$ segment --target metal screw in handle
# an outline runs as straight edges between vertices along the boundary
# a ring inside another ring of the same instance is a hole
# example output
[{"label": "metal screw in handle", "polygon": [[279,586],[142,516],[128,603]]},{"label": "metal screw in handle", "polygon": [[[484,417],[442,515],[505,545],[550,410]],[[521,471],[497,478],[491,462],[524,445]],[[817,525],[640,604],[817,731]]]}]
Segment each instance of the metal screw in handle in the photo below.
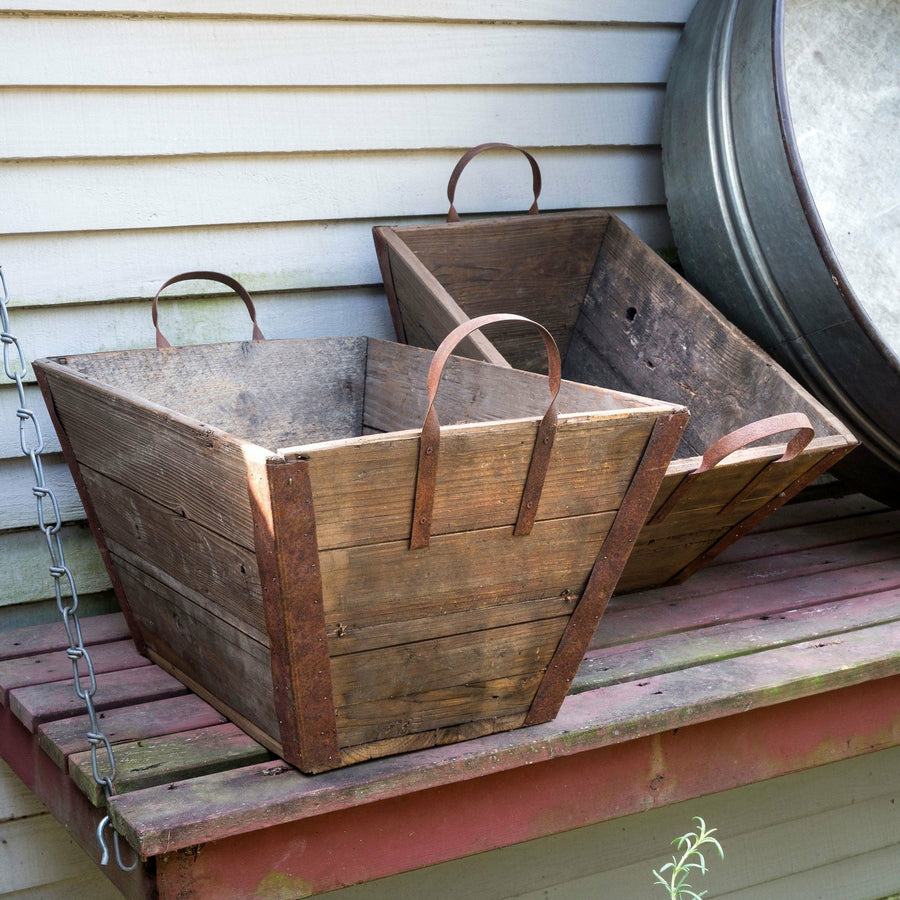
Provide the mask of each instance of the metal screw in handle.
[{"label": "metal screw in handle", "polygon": [[[66,563],[60,532],[62,521],[58,499],[45,480],[42,459],[44,443],[41,427],[33,410],[29,409],[26,402],[24,383],[27,367],[22,347],[10,328],[8,309],[9,296],[3,270],[0,266],[0,340],[2,344],[3,366],[6,377],[16,385],[19,405],[17,411],[21,452],[30,460],[35,482],[32,492],[37,505],[38,526],[46,539],[50,559],[49,572],[53,579],[55,597],[68,640],[67,656],[72,661],[75,693],[84,701],[89,721],[87,737],[90,746],[92,774],[107,800],[115,794],[114,782],[116,771],[113,749],[108,738],[100,729],[93,697],[97,689],[96,675],[90,653],[83,643],[81,624],[77,613],[79,598],[74,576]],[[104,832],[111,827],[108,814],[100,822],[97,829],[97,838],[101,851],[101,866],[108,863],[110,855]],[[136,854],[131,865],[125,865],[121,856],[120,835],[113,829],[113,839],[116,862],[123,871],[132,871],[140,861]],[[100,746],[105,752],[109,774],[102,774],[98,753]],[[88,687],[83,689],[79,673],[80,662],[87,669]],[[63,591],[63,580],[68,588]]]}]

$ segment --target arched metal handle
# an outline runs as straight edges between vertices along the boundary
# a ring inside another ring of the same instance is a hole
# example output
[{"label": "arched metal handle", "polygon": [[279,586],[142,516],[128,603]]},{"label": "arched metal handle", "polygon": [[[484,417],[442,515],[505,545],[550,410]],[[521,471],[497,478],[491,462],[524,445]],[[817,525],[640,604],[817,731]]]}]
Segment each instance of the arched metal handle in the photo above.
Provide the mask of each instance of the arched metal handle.
[{"label": "arched metal handle", "polygon": [[156,334],[156,348],[166,348],[172,346],[169,342],[161,333],[158,323],[158,303],[161,292],[171,285],[179,282],[191,280],[209,280],[219,282],[234,290],[243,301],[248,311],[253,327],[252,340],[260,341],[265,339],[257,324],[255,308],[251,296],[239,282],[230,276],[215,272],[207,271],[197,271],[184,273],[174,276],[161,285],[152,302],[152,319]]},{"label": "arched metal handle", "polygon": [[502,148],[516,150],[524,155],[529,161],[532,170],[534,201],[526,213],[535,215],[538,211],[538,200],[542,185],[540,169],[534,157],[523,149],[507,143],[497,142],[490,142],[481,144],[471,149],[464,154],[457,163],[450,177],[448,184],[447,194],[450,205],[447,217],[447,222],[459,222],[459,215],[454,205],[455,191],[460,175],[468,163],[477,155],[485,150]]},{"label": "arched metal handle", "polygon": [[663,521],[686,496],[699,476],[712,469],[734,453],[759,440],[789,431],[797,432],[789,441],[782,456],[768,464],[719,511],[724,512],[738,503],[748,492],[751,487],[771,466],[790,461],[800,454],[814,438],[814,429],[807,416],[801,413],[789,413],[766,418],[746,425],[727,434],[711,445],[702,458],[700,464],[681,481],[647,524],[657,524]]},{"label": "arched metal handle", "polygon": [[440,443],[440,427],[434,404],[445,363],[459,342],[474,331],[496,322],[521,322],[531,325],[539,331],[547,351],[550,403],[539,425],[519,507],[514,534],[525,535],[530,533],[534,523],[555,437],[558,416],[556,402],[561,383],[561,363],[558,349],[550,332],[539,324],[523,316],[505,313],[481,316],[461,324],[448,334],[435,352],[427,377],[427,389],[429,404],[421,434],[410,542],[410,549],[418,549],[429,546]]}]

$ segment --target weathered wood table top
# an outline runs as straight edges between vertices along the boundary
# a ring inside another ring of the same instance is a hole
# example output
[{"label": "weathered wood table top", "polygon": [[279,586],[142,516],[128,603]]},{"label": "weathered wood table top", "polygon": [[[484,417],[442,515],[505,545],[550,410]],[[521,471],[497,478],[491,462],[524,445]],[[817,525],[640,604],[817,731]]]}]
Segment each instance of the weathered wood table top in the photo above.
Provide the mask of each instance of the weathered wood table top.
[{"label": "weathered wood table top", "polygon": [[[136,653],[118,614],[83,620],[95,665],[103,729],[116,746],[117,794],[110,803],[111,820],[143,859],[135,871],[124,875],[113,864],[104,869],[129,898],[217,898],[305,896],[768,778],[900,743],[900,513],[858,495],[803,500],[786,506],[693,579],[679,586],[614,597],[558,717],[550,723],[308,776],[286,766],[183,686]],[[82,702],[74,694],[61,624],[21,629],[0,636],[0,754],[96,860],[100,856],[93,832],[104,811],[91,772]]]}]

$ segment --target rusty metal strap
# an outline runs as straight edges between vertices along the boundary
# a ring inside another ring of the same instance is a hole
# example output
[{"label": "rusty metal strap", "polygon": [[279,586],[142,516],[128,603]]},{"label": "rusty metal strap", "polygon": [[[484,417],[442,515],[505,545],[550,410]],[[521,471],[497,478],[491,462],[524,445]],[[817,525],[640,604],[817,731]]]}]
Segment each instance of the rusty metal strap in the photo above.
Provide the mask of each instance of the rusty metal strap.
[{"label": "rusty metal strap", "polygon": [[532,171],[534,200],[526,214],[536,214],[538,210],[538,199],[541,191],[542,183],[540,169],[534,157],[523,149],[507,143],[499,142],[489,142],[478,145],[466,152],[460,159],[455,166],[448,183],[447,195],[450,205],[447,217],[447,222],[459,222],[459,215],[454,205],[455,191],[460,175],[468,163],[477,155],[486,150],[493,149],[509,149],[516,150],[524,155],[529,161]]},{"label": "rusty metal strap", "polygon": [[265,339],[257,323],[255,308],[250,294],[236,279],[224,274],[208,271],[194,271],[180,274],[168,279],[158,290],[153,300],[151,313],[153,323],[156,333],[156,348],[166,348],[172,346],[162,334],[158,324],[158,305],[160,294],[169,286],[176,283],[191,280],[209,280],[221,283],[235,291],[243,301],[248,311],[253,326],[252,340],[260,341]]},{"label": "rusty metal strap", "polygon": [[556,402],[561,383],[561,360],[555,341],[547,329],[526,317],[506,313],[481,316],[461,324],[448,334],[435,352],[428,373],[426,385],[429,404],[421,433],[410,544],[410,549],[419,549],[428,546],[430,539],[440,443],[440,425],[434,405],[444,366],[458,343],[472,332],[492,323],[513,321],[529,324],[538,330],[544,342],[548,360],[548,379],[551,398],[550,403],[539,425],[519,507],[514,534],[525,535],[530,533],[534,523],[555,437],[558,416]]}]

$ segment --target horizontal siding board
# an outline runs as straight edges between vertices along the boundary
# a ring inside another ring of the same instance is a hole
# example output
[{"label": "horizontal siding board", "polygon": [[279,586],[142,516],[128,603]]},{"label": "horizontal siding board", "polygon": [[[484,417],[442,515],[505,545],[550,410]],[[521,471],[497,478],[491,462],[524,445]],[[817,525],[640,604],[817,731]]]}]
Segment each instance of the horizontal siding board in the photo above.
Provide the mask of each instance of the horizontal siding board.
[{"label": "horizontal siding board", "polygon": [[[28,359],[155,346],[149,300],[144,300],[114,304],[89,304],[60,307],[30,307],[16,311],[15,328],[20,340],[28,349]],[[257,293],[254,298],[259,325],[267,338],[366,336],[390,338],[393,334],[388,307],[380,287],[336,291]],[[171,301],[165,293],[160,302],[159,322],[162,331],[173,345],[241,341],[250,339],[250,321],[242,303],[235,295],[178,299],[177,286],[173,286]]]},{"label": "horizontal siding board", "polygon": [[[50,559],[46,542],[36,530],[0,533],[0,554],[4,562],[4,575],[0,585],[0,607],[55,598],[53,580],[49,572]],[[110,590],[110,583],[92,534],[85,524],[64,526],[60,532],[60,539],[66,558],[66,563],[73,575],[79,595]],[[68,584],[64,581],[61,586],[68,598]]]},{"label": "horizontal siding board", "polygon": [[[234,275],[252,292],[337,288],[346,285],[374,285],[382,282],[371,236],[374,224],[421,224],[442,221],[443,217],[401,217],[346,221],[255,224],[236,226],[151,229],[81,233],[55,233],[0,236],[0,258],[13,302],[9,309],[14,333],[18,330],[18,314],[23,307],[102,302],[127,298],[151,298],[163,281],[175,273],[201,269],[219,271]],[[673,241],[663,206],[611,208],[653,248],[670,246]],[[221,290],[216,284],[197,282],[190,286],[192,293],[202,294]],[[8,421],[6,413],[0,409],[0,424]]]},{"label": "horizontal siding board", "polygon": [[175,2],[149,2],[145,0],[21,0],[15,6],[15,10],[32,12],[99,13],[181,16],[201,15],[249,17],[262,15],[288,17],[425,19],[434,20],[507,20],[536,21],[652,23],[682,23],[687,17],[695,0],[528,0],[527,4],[518,0],[392,0],[388,5],[382,0],[305,0],[299,9],[296,0],[268,0],[263,4],[251,4],[244,0],[179,0]]},{"label": "horizontal siding board", "polygon": [[133,157],[197,154],[272,153],[395,150],[413,150],[425,147],[466,147],[488,139],[548,148],[564,141],[569,146],[640,145],[659,144],[664,85],[637,86],[485,86],[426,88],[219,88],[102,89],[58,88],[42,90],[7,88],[0,90],[0,120],[17,125],[4,136],[4,158]]},{"label": "horizontal siding board", "polygon": [[6,49],[0,60],[0,85],[116,85],[242,86],[251,85],[376,85],[662,83],[681,30],[671,25],[630,28],[603,25],[527,24],[444,24],[400,22],[141,18],[127,17],[30,17],[0,18],[0,43]]},{"label": "horizontal siding board", "polygon": [[[329,154],[170,158],[162,160],[128,160],[45,163],[0,163],[0,178],[4,186],[4,201],[0,210],[0,232],[27,233],[248,223],[281,222],[431,215],[446,208],[446,184],[459,153],[414,153],[333,155]],[[631,150],[541,151],[544,176],[543,209],[597,206],[659,205],[665,201],[658,147]],[[527,161],[486,154],[465,176],[456,194],[459,212],[521,211],[531,204]],[[35,185],[60,201],[52,204],[34,203]]]},{"label": "horizontal siding board", "polygon": [[[32,491],[35,479],[29,459],[20,456],[0,461],[0,493],[5,499],[0,511],[0,540],[6,530],[36,527],[38,521],[37,504]],[[62,454],[44,456],[43,461],[44,482],[55,492],[62,522],[66,523],[84,519],[83,509]],[[43,510],[45,522],[49,526],[54,525],[55,515],[50,500],[45,498]],[[47,550],[40,533],[35,533],[33,538]],[[7,559],[4,555],[4,568]]]}]

